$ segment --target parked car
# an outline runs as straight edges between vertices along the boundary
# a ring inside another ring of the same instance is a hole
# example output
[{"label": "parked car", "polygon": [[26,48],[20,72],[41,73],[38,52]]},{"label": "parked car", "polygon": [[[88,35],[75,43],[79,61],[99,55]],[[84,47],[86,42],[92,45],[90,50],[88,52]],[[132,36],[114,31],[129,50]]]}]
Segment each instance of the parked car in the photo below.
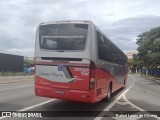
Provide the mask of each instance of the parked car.
[{"label": "parked car", "polygon": [[28,65],[24,64],[24,71],[25,73],[29,73],[34,71],[35,67],[29,67]]}]

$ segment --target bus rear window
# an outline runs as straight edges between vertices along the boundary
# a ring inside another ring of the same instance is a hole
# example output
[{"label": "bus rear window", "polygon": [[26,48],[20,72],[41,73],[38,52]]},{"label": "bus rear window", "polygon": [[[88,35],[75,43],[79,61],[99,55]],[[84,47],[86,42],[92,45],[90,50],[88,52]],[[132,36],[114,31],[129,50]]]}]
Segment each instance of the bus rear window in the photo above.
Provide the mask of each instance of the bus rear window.
[{"label": "bus rear window", "polygon": [[84,50],[85,48],[86,40],[87,38],[88,24],[51,24],[47,25],[44,25],[40,26],[39,32],[40,46],[41,49],[58,50]]}]

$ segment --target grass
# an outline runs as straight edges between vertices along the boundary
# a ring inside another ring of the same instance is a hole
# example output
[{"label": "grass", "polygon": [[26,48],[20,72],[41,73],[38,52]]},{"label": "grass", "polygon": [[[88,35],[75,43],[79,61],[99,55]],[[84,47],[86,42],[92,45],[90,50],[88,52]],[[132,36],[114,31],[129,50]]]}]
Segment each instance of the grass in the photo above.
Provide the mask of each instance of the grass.
[{"label": "grass", "polygon": [[0,72],[0,76],[21,76],[34,75],[36,73],[32,72],[28,73],[22,72]]}]

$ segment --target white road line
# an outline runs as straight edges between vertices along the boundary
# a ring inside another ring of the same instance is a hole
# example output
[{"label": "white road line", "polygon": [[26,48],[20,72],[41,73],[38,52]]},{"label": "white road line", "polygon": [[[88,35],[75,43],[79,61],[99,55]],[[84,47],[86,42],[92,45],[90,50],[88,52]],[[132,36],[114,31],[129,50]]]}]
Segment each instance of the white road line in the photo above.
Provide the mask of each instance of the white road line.
[{"label": "white road line", "polygon": [[[124,96],[124,100],[134,107],[140,111],[145,111],[145,110],[137,106],[128,100],[125,95],[126,95],[126,94],[130,89],[132,86],[130,86],[127,90],[125,94],[124,92],[123,98]],[[131,77],[134,81],[135,84],[135,79],[131,76]]]},{"label": "white road line", "polygon": [[127,93],[130,88],[134,85],[135,81],[134,79],[134,82],[130,85],[131,86],[122,93],[121,94],[121,95],[114,100],[110,105],[106,107],[103,111],[109,111],[118,100]]},{"label": "white road line", "polygon": [[[22,109],[16,111],[26,111],[32,109],[36,107],[38,107],[45,104],[49,103],[55,100],[56,99],[53,99],[46,101],[32,106]],[[0,120],[6,118],[8,117],[0,117]]]},{"label": "white road line", "polygon": [[[115,99],[112,103],[107,106],[103,111],[108,111],[119,101],[121,97],[125,95],[132,86],[134,85],[135,81],[133,78],[132,80],[134,80],[134,81],[130,86],[130,87],[126,89],[122,94],[121,92],[121,95]],[[100,120],[104,117],[101,117],[104,115],[100,114],[99,113],[99,117],[98,115],[94,120]]]},{"label": "white road line", "polygon": [[56,99],[53,99],[46,101],[32,106],[22,109],[18,110],[19,111],[26,111],[32,109],[36,107],[38,107],[45,104],[49,103],[55,100]]},{"label": "white road line", "polygon": [[[134,84],[135,83],[135,79],[131,76],[133,81],[134,81],[130,86],[129,88],[128,88],[118,97],[108,106],[102,111],[108,111],[119,101],[121,97],[123,97],[125,101],[129,103],[130,105],[134,107],[140,111],[145,111],[145,110],[137,106],[128,100],[125,95],[126,95],[126,94]],[[94,119],[95,120],[100,120],[104,117],[101,117],[104,115],[100,114],[99,116]],[[123,116],[122,120],[131,120],[133,119],[128,118],[124,118]],[[112,117],[113,118],[119,120],[121,120],[120,118]],[[160,117],[154,117],[159,120],[160,120]],[[142,118],[143,117],[139,117],[138,119]]]},{"label": "white road line", "polygon": [[[124,96],[123,96],[125,101],[129,103],[130,105],[134,107],[140,111],[147,111],[137,106],[128,100],[125,95],[126,95],[125,93]],[[153,117],[155,118],[159,120],[160,120],[160,117]],[[131,76],[134,81],[135,81],[135,78]],[[139,117],[138,119],[142,118],[143,117]],[[125,92],[127,93],[129,91]],[[130,89],[130,88],[129,87],[129,89]]]}]

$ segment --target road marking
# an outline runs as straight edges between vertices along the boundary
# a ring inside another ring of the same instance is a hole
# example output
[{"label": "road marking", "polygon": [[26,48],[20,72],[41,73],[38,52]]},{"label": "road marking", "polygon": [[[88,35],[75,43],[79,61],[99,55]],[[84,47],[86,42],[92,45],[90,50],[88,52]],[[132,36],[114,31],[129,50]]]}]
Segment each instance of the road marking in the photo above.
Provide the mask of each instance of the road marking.
[{"label": "road marking", "polygon": [[[40,106],[51,102],[57,99],[53,99],[46,101],[32,106],[22,109],[18,110],[16,110],[20,112],[21,111],[26,111]],[[0,120],[6,118],[8,117],[0,117]]]},{"label": "road marking", "polygon": [[130,86],[130,87],[126,89],[122,94],[121,92],[121,95],[114,100],[110,105],[106,107],[107,108],[102,111],[109,111],[118,100],[120,100],[120,98],[126,94],[130,88],[134,85],[135,81],[134,79],[134,81]]},{"label": "road marking", "polygon": [[[127,88],[124,92],[119,95],[121,96],[119,96],[111,103],[102,111],[108,111],[119,101],[121,97],[125,95],[128,91],[134,84],[135,83],[135,79],[131,79],[134,80],[133,83],[128,87],[130,88]],[[98,116],[93,120],[100,120],[104,117],[101,116],[103,116],[100,112],[99,116]]]},{"label": "road marking", "polygon": [[23,109],[17,110],[20,111],[26,111],[32,109],[36,107],[38,107],[45,104],[49,103],[57,99],[52,99],[47,101],[31,106]]},{"label": "road marking", "polygon": [[[127,92],[125,93],[123,97],[124,97],[124,100],[134,107],[140,111],[147,111],[137,106],[128,100],[125,95],[126,95],[126,94],[130,89],[132,87],[129,87]],[[159,120],[160,120],[160,117],[153,117],[155,118]],[[134,81],[135,83],[135,78],[131,76]],[[142,118],[143,117],[139,117],[138,119]]]},{"label": "road marking", "polygon": [[[140,111],[145,111],[145,110],[137,106],[128,100],[125,95],[126,95],[126,94],[131,88],[134,84],[135,83],[135,79],[131,76],[132,80],[134,81],[130,86],[130,87],[126,89],[122,94],[121,92],[121,95],[114,100],[110,105],[106,107],[103,111],[109,111],[116,103],[120,103],[117,101],[119,101],[121,97],[128,103],[132,106],[139,110]],[[104,117],[102,117],[103,115],[101,112],[98,117],[97,115],[97,117],[93,120],[100,120]],[[126,118],[122,117],[122,120],[131,120],[130,118]],[[112,117],[113,118],[117,120],[121,120],[120,118]],[[160,120],[160,117],[153,117],[155,118]],[[142,118],[143,117],[139,117],[138,119]]]},{"label": "road marking", "polygon": [[[132,86],[130,86],[123,95],[124,100],[134,107],[140,111],[145,111],[145,110],[137,106],[128,100],[125,95],[126,95],[126,94],[130,89]],[[135,79],[131,76],[131,77],[134,81],[135,84]],[[132,83],[132,85],[133,85],[133,84]]]}]

